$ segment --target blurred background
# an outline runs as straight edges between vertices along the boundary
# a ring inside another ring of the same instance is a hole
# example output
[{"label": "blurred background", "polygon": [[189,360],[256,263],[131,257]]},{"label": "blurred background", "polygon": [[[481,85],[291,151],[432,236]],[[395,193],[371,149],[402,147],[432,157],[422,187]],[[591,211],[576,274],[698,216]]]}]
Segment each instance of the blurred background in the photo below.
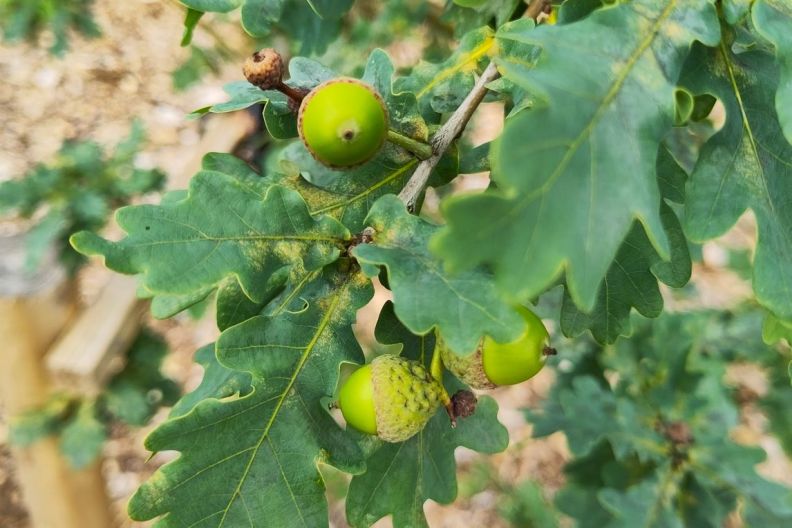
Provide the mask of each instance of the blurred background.
[{"label": "blurred background", "polygon": [[[43,480],[55,487],[80,479],[98,502],[106,501],[109,520],[117,526],[149,526],[129,521],[124,507],[132,492],[173,454],[161,453],[151,458],[142,442],[180,396],[198,385],[203,372],[192,356],[218,335],[208,300],[170,320],[155,320],[134,296],[134,286],[113,276],[99,262],[82,259],[68,248],[67,235],[81,229],[98,229],[111,236],[120,230],[112,222],[112,210],[126,204],[156,201],[163,190],[184,188],[207,151],[233,152],[254,165],[262,163],[273,144],[261,129],[260,109],[189,120],[191,111],[225,100],[222,84],[240,79],[243,57],[265,44],[292,53],[282,33],[260,42],[243,34],[236,14],[212,15],[195,29],[192,46],[180,46],[185,10],[178,2],[161,0],[58,2],[78,28],[34,28],[22,12],[37,2],[0,0],[4,38],[0,48],[0,287],[2,325],[0,428],[0,528],[33,527],[30,507],[49,507]],[[722,381],[735,418],[728,435],[738,444],[762,447],[768,456],[757,471],[771,481],[792,487],[792,424],[783,411],[792,408],[788,381],[773,375],[788,363],[788,342],[767,346],[761,339],[761,315],[752,302],[749,265],[755,237],[754,221],[748,213],[726,237],[697,248],[692,283],[680,292],[663,291],[669,312],[660,331],[636,320],[636,343],[658,347],[657,333],[701,335],[718,367],[709,374]],[[487,457],[462,448],[457,450],[459,499],[450,506],[427,502],[426,511],[431,527],[488,526],[546,527],[571,524],[552,502],[569,481],[564,467],[572,458],[564,431],[534,431],[532,413],[553,413],[566,382],[563,377],[602,352],[600,368],[617,385],[626,348],[610,347],[604,352],[584,338],[573,343],[554,336],[561,357],[528,384],[492,391],[511,440],[507,452]],[[422,58],[442,58],[456,43],[457,30],[476,21],[443,14],[444,2],[358,2],[344,22],[344,40],[318,60],[344,74],[359,73],[372,47],[385,47],[399,68],[411,68]],[[486,102],[474,119],[466,140],[477,146],[495,137],[503,124],[503,108]],[[383,289],[359,315],[357,333],[366,350],[378,352],[372,329],[387,294]],[[346,476],[325,469],[333,527],[346,526],[343,503]],[[487,173],[461,176],[450,189],[430,193],[424,214],[436,220],[439,194],[487,187]],[[707,138],[722,122],[717,107],[701,129],[679,131],[687,137]],[[557,320],[560,292],[551,293],[539,306],[550,327]],[[676,327],[674,311],[698,312],[698,326]],[[24,491],[36,485],[45,496],[31,499]],[[725,522],[730,526],[747,525],[734,513]],[[28,351],[23,358],[9,349]],[[46,479],[47,466],[57,476]],[[389,518],[376,524],[390,527]]]}]

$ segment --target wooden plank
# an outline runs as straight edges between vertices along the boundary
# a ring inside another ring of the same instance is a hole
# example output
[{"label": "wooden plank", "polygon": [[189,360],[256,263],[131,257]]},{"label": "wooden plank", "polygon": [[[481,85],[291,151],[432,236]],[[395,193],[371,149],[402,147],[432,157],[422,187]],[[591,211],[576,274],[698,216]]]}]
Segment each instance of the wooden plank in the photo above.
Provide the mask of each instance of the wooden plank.
[{"label": "wooden plank", "polygon": [[[131,277],[114,274],[103,289],[98,300],[82,312],[75,323],[50,351],[47,363],[57,386],[84,394],[97,394],[112,375],[123,368],[126,351],[138,332],[147,303],[136,297],[136,280]],[[169,179],[168,189],[181,189],[187,187],[191,177],[200,170],[203,155],[212,151],[226,152],[233,149],[239,141],[252,131],[255,122],[245,111],[227,114],[219,114],[207,120],[205,132],[198,145],[191,148],[195,153],[191,156],[184,156],[185,161],[175,171],[176,176]]]},{"label": "wooden plank", "polygon": [[99,394],[109,379],[123,368],[125,354],[138,333],[146,303],[136,297],[136,280],[132,277],[114,274],[104,287],[95,301],[81,312],[78,319],[50,350],[46,362],[56,386],[90,396]]},{"label": "wooden plank", "polygon": [[188,187],[189,182],[193,175],[200,171],[202,159],[205,154],[212,152],[231,152],[238,143],[246,136],[253,132],[255,127],[255,122],[249,113],[242,111],[223,114],[212,114],[211,117],[205,119],[205,126],[204,133],[197,146],[191,148],[196,153],[192,156],[185,156],[185,161],[174,168],[172,175],[168,180],[168,189],[184,189]]},{"label": "wooden plank", "polygon": [[[24,235],[0,236],[0,333],[3,337],[3,345],[0,349],[0,399],[5,415],[10,418],[43,405],[53,392],[52,384],[42,360],[44,353],[73,314],[76,302],[73,285],[55,263],[52,255],[39,272],[27,273],[24,268]],[[47,438],[25,447],[10,446],[15,462],[15,472],[34,528],[108,528],[115,525],[98,462],[83,470],[74,470],[61,455],[57,439]]]}]

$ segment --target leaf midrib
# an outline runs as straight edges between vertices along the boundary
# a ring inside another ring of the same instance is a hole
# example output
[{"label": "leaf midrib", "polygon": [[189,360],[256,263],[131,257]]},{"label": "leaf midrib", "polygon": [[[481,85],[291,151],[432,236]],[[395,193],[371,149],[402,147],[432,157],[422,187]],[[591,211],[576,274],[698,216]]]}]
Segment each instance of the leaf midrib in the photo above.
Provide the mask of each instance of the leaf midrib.
[{"label": "leaf midrib", "polygon": [[[769,190],[765,168],[760,157],[758,144],[753,131],[736,77],[733,65],[728,54],[724,41],[722,38],[719,48],[724,60],[728,74],[730,85],[734,93],[740,112],[743,128],[748,138],[752,153],[759,170],[759,174],[764,193],[762,197],[767,204],[769,212],[779,226],[784,226],[780,218],[773,202],[771,194]],[[788,243],[783,247],[787,248],[786,254],[789,255],[788,248],[792,247],[792,239],[790,239],[790,233],[782,227],[779,231],[784,239]],[[791,292],[792,288],[786,279],[786,275],[781,273],[784,292]]]},{"label": "leaf midrib", "polygon": [[671,0],[663,11],[653,24],[650,32],[631,55],[625,65],[619,73],[588,123],[575,140],[571,143],[564,156],[546,182],[535,191],[526,195],[524,200],[531,200],[537,196],[546,194],[563,172],[580,147],[590,136],[592,131],[609,108],[610,103],[616,98],[627,79],[632,72],[636,64],[656,38],[663,23],[667,20],[677,3],[677,0]]},{"label": "leaf midrib", "polygon": [[[237,486],[223,511],[223,515],[217,527],[222,527],[229,512],[237,497],[241,497],[241,490],[255,460],[259,450],[266,440],[283,404],[303,369],[314,347],[329,324],[340,302],[341,294],[349,283],[348,281],[334,291],[331,303],[319,324],[311,340],[306,346],[304,351],[300,358],[288,383],[282,392],[258,441],[255,446],[248,462],[240,478]],[[299,508],[295,502],[298,512]]]},{"label": "leaf midrib", "polygon": [[[538,197],[544,197],[560,176],[578,149],[589,136],[591,132],[607,109],[609,105],[618,94],[633,68],[644,52],[652,43],[657,36],[660,27],[670,15],[677,2],[672,0],[654,23],[651,31],[631,55],[624,67],[616,78],[587,125],[570,145],[569,149],[545,183],[537,187],[535,191],[524,194],[502,215],[499,220],[490,224],[491,231],[500,230],[504,224],[510,225],[514,223],[514,218]],[[526,253],[530,248],[539,224],[535,224],[529,241],[526,245]]]},{"label": "leaf midrib", "polygon": [[486,55],[495,42],[494,36],[490,35],[484,41],[469,52],[463,55],[460,61],[453,64],[449,67],[442,69],[426,86],[416,93],[416,99],[420,99],[428,93],[437,85],[459,71],[467,65],[475,61]]},{"label": "leaf midrib", "polygon": [[386,177],[369,187],[365,190],[345,200],[311,211],[311,215],[316,215],[332,211],[339,208],[346,207],[364,198],[379,188],[384,186],[393,181],[417,164],[418,159],[411,159],[408,163],[394,171]]}]

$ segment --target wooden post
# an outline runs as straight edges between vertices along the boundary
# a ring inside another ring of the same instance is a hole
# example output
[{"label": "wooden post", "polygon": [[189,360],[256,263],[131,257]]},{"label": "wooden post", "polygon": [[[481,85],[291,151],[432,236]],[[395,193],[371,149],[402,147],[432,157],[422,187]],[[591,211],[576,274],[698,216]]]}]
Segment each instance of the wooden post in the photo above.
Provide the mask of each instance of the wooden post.
[{"label": "wooden post", "polygon": [[[45,352],[73,314],[76,302],[72,284],[50,255],[43,266],[35,273],[25,272],[24,234],[0,235],[0,334],[4,343],[0,350],[0,400],[7,418],[11,419],[15,416],[44,404],[51,394],[51,383],[43,361]],[[78,471],[71,468],[61,454],[56,438],[46,438],[27,447],[11,446],[17,476],[34,528],[111,528],[114,524],[99,463]]]},{"label": "wooden post", "polygon": [[138,334],[147,303],[136,297],[137,286],[135,277],[113,275],[92,304],[83,309],[69,329],[62,334],[51,348],[46,359],[46,364],[56,386],[81,395],[94,397],[99,395],[110,379],[124,367],[126,353]]}]

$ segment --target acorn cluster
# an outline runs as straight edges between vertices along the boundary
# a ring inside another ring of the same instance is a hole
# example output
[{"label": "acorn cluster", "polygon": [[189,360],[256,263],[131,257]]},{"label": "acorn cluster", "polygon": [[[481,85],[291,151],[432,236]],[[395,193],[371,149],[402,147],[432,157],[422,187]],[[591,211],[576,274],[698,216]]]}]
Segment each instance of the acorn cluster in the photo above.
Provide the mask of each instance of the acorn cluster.
[{"label": "acorn cluster", "polygon": [[[476,397],[471,391],[461,391],[450,398],[440,378],[444,367],[472,388],[487,389],[519,383],[533,377],[542,369],[546,356],[554,351],[547,346],[548,334],[540,319],[523,306],[516,309],[525,322],[525,331],[516,341],[501,344],[485,335],[474,350],[460,356],[449,349],[438,335],[431,372],[419,362],[391,355],[384,355],[357,369],[344,383],[339,392],[338,404],[347,423],[358,430],[390,442],[402,442],[421,430],[441,406],[445,408],[454,427],[457,418],[467,417],[475,411]],[[262,49],[247,59],[242,70],[248,81],[262,90],[278,90],[288,96],[292,109],[297,113],[298,134],[306,148],[317,161],[331,168],[340,169],[357,166],[375,157],[389,138],[405,148],[415,147],[414,154],[430,146],[416,141],[389,130],[387,106],[375,88],[359,80],[345,77],[328,80],[307,91],[284,83],[284,61],[275,49]]]},{"label": "acorn cluster", "polygon": [[[475,396],[468,391],[462,391],[449,398],[440,380],[435,378],[418,362],[390,355],[384,355],[376,358],[370,363],[359,368],[345,381],[340,390],[338,404],[347,423],[358,430],[391,442],[400,442],[412,437],[424,427],[441,405],[445,406],[453,425],[456,418],[469,416],[475,409]],[[443,366],[462,381],[476,389],[490,389],[500,386],[520,383],[536,375],[544,366],[546,357],[556,352],[547,346],[549,335],[541,320],[527,308],[521,307],[516,309],[525,322],[525,329],[519,338],[509,343],[499,343],[487,336],[481,339],[476,349],[463,357],[453,352],[438,338],[435,354],[439,354]]]}]

